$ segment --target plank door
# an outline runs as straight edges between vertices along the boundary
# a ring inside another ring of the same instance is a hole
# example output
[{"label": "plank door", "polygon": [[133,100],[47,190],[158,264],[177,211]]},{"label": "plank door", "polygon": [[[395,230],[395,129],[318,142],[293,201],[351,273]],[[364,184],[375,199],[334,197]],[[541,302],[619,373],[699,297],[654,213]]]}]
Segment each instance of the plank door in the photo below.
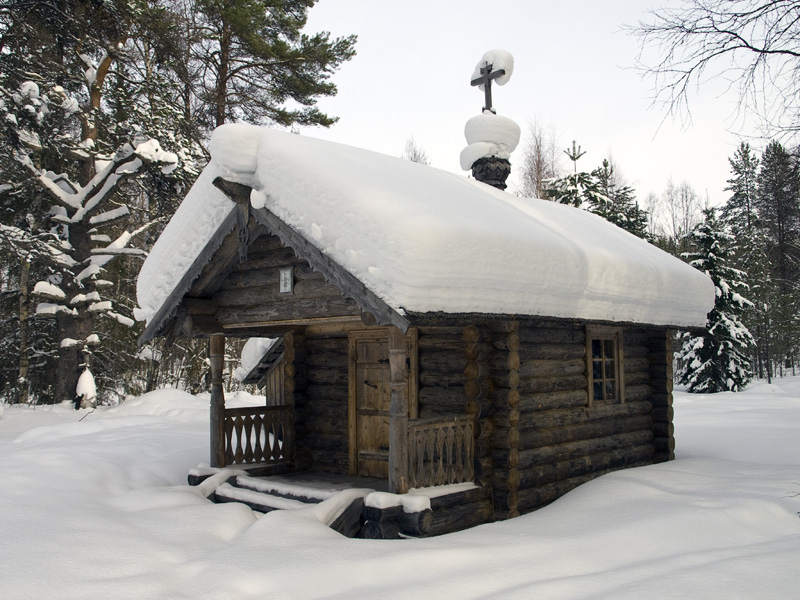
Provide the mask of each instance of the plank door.
[{"label": "plank door", "polygon": [[388,479],[389,439],[389,414],[391,394],[388,348],[388,338],[385,331],[361,331],[351,332],[350,347],[350,472],[355,475]]}]

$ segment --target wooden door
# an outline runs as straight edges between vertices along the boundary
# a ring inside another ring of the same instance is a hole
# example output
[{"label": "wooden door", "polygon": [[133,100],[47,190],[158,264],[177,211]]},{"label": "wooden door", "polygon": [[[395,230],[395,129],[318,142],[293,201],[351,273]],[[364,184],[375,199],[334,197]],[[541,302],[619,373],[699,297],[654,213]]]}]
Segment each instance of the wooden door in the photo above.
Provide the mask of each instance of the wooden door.
[{"label": "wooden door", "polygon": [[350,472],[355,475],[383,478],[388,478],[389,441],[389,414],[391,393],[387,335],[385,331],[370,330],[351,333],[350,348],[350,379],[351,399],[350,422]]}]

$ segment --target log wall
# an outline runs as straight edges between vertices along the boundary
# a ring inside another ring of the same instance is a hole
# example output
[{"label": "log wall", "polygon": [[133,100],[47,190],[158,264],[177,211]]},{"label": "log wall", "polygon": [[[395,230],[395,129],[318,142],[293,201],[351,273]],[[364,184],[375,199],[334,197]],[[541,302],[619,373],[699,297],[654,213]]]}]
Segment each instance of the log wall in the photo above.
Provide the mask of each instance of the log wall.
[{"label": "log wall", "polygon": [[[336,287],[326,282],[322,274],[312,270],[307,261],[298,258],[293,249],[284,246],[276,236],[265,235],[258,238],[250,247],[247,261],[233,266],[213,296],[213,301],[216,307],[215,316],[221,324],[231,324],[342,316],[358,316],[360,312],[354,300],[344,297]],[[279,293],[279,270],[284,267],[293,267],[294,293]]]},{"label": "log wall", "polygon": [[653,397],[653,379],[663,368],[663,361],[655,365],[660,340],[662,352],[665,334],[632,329],[623,332],[625,403],[598,403],[590,407],[587,393],[585,324],[542,321],[532,323],[498,322],[491,325],[494,354],[490,360],[493,410],[490,419],[493,429],[491,439],[493,466],[492,482],[496,518],[509,518],[545,505],[583,482],[609,471],[652,462],[654,458],[654,432],[656,428],[651,401]]},{"label": "log wall", "polygon": [[348,331],[340,331],[316,335],[309,333],[305,336],[304,345],[302,394],[295,395],[296,419],[296,444],[298,456],[304,468],[346,474],[349,468],[348,429]]}]

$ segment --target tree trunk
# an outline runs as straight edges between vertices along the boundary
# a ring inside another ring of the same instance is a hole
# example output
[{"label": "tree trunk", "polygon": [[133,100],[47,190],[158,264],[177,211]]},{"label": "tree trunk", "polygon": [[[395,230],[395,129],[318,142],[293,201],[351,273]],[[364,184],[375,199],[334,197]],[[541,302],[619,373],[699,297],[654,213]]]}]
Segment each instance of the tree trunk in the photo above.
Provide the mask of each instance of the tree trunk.
[{"label": "tree trunk", "polygon": [[[84,367],[84,362],[83,343],[58,349],[57,379],[56,386],[56,402],[62,402],[66,400],[75,401],[77,382]],[[92,332],[92,323],[91,316],[88,312],[82,311],[77,316],[60,313],[57,318],[59,347],[64,339],[85,340]],[[91,367],[87,363],[85,367]]]},{"label": "tree trunk", "polygon": [[19,363],[17,384],[18,392],[16,401],[20,403],[27,403],[30,389],[29,380],[29,322],[30,314],[29,291],[30,263],[25,257],[21,263],[19,286],[20,293],[19,298],[19,322],[20,330]]}]

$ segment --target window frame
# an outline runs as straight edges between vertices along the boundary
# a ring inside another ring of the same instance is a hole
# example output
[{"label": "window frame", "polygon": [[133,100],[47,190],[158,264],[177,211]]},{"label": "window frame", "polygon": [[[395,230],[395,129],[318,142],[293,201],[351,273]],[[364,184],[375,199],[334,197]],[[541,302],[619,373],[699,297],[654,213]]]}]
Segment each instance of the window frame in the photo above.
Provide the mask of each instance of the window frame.
[{"label": "window frame", "polygon": [[[623,333],[621,328],[596,326],[586,326],[586,367],[588,406],[612,404],[618,403],[625,404],[624,367],[623,340]],[[604,371],[605,376],[600,380],[603,384],[613,380],[615,391],[615,398],[605,398],[605,386],[602,387],[604,398],[595,400],[594,393],[594,363],[613,360],[614,368],[613,379]],[[612,359],[605,358],[605,344],[603,344],[603,350],[599,359],[593,358],[592,347],[592,341],[609,341],[613,343],[614,355]]]}]

